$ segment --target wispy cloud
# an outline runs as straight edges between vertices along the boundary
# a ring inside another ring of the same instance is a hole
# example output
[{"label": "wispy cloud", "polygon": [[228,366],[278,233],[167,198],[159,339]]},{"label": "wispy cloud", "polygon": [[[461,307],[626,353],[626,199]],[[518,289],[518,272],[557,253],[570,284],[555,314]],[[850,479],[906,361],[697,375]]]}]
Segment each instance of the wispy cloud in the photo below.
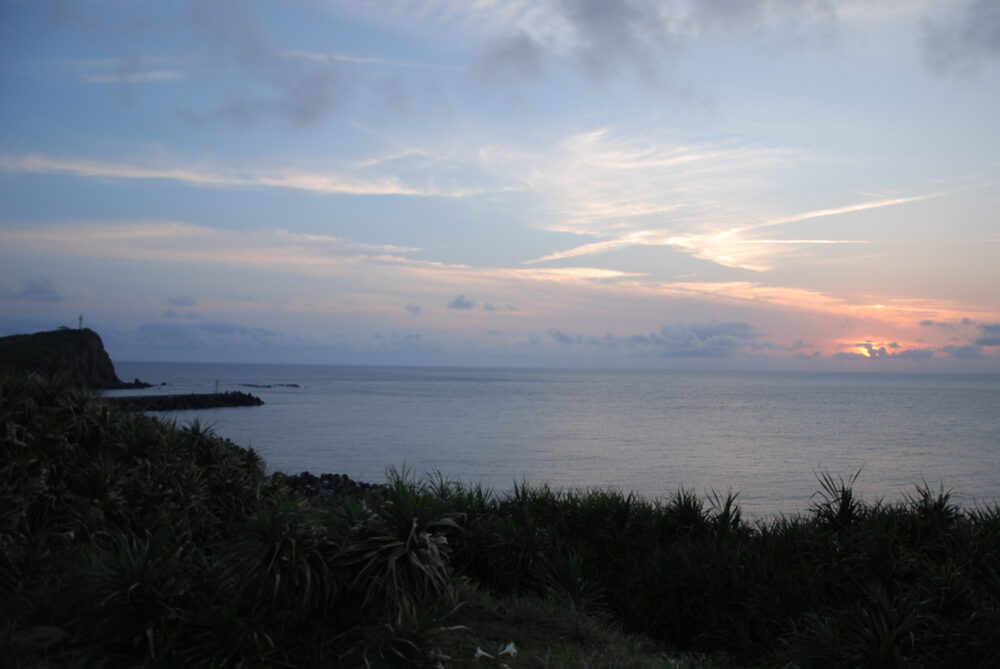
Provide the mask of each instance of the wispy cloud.
[{"label": "wispy cloud", "polygon": [[67,78],[86,83],[103,84],[132,84],[177,82],[188,78],[190,69],[194,62],[190,57],[169,55],[147,55],[140,57],[60,59],[43,61],[22,70],[24,74],[38,76],[51,76]]},{"label": "wispy cloud", "polygon": [[796,153],[788,149],[722,142],[698,144],[678,143],[654,139],[663,129],[645,126],[627,133],[606,128],[570,135],[541,151],[488,146],[480,152],[480,158],[490,169],[512,177],[516,175],[526,188],[539,194],[545,204],[536,223],[545,229],[614,238],[638,231],[670,229],[676,233],[695,230],[697,225],[735,225],[745,220],[745,200],[765,189],[777,170],[795,161]]},{"label": "wispy cloud", "polygon": [[437,276],[441,282],[452,283],[461,277],[498,282],[515,280],[569,283],[634,279],[642,274],[590,267],[537,268],[476,267],[425,260],[413,257],[421,248],[389,244],[368,244],[336,236],[296,233],[281,229],[268,229],[244,231],[218,229],[177,221],[77,222],[59,224],[7,225],[0,227],[0,241],[8,251],[39,252],[60,256],[206,264],[211,266],[230,265],[310,275],[327,273],[362,272],[361,267],[378,265],[381,275],[393,275],[394,267],[413,276]]},{"label": "wispy cloud", "polygon": [[448,64],[438,64],[415,61],[396,60],[377,57],[360,56],[333,52],[321,52],[302,50],[283,50],[278,52],[281,56],[292,59],[298,59],[316,62],[339,62],[363,65],[377,65],[397,68],[457,71],[463,69],[457,66]]},{"label": "wispy cloud", "polygon": [[885,299],[881,302],[851,299],[822,290],[769,284],[753,281],[703,282],[653,282],[626,284],[638,292],[647,292],[652,295],[690,297],[698,301],[736,305],[755,309],[766,306],[801,314],[809,314],[810,318],[823,314],[853,321],[877,322],[894,328],[909,329],[915,321],[938,319],[949,321],[959,321],[970,316],[987,319],[992,318],[995,311],[973,304],[941,299]]},{"label": "wispy cloud", "polygon": [[916,196],[891,198],[865,202],[833,208],[810,211],[736,228],[726,232],[734,234],[749,230],[781,225],[829,216],[833,216],[880,208],[900,205],[943,196],[948,193],[932,193]]},{"label": "wispy cloud", "polygon": [[[886,207],[897,206],[942,196],[948,193],[935,193],[883,199],[768,218],[747,209],[737,210],[739,197],[733,183],[744,180],[754,161],[762,167],[778,167],[783,152],[758,149],[714,149],[684,150],[599,150],[583,153],[594,158],[593,162],[604,188],[612,187],[618,198],[602,197],[602,186],[591,183],[584,174],[583,183],[592,188],[582,188],[567,197],[578,203],[574,216],[555,228],[604,238],[527,261],[529,264],[604,253],[632,246],[671,246],[719,265],[761,271],[771,269],[775,260],[793,248],[814,245],[863,244],[866,240],[858,239],[760,238],[753,234],[756,230]],[[573,144],[577,147],[602,143],[608,131],[601,131]],[[732,174],[733,161],[741,166],[741,171]],[[693,173],[703,182],[696,184],[689,181]],[[715,192],[705,185],[705,180],[716,185]],[[571,178],[581,176],[570,169]]]},{"label": "wispy cloud", "polygon": [[86,178],[111,179],[160,179],[176,181],[196,186],[234,188],[239,187],[284,188],[331,194],[428,196],[457,198],[478,194],[486,190],[469,185],[441,183],[428,177],[424,183],[412,183],[389,173],[367,177],[357,176],[336,170],[324,171],[311,171],[293,168],[262,170],[244,170],[214,165],[194,166],[163,163],[119,162],[81,158],[56,157],[37,154],[16,155],[0,154],[0,171],[12,173],[63,174]]},{"label": "wispy cloud", "polygon": [[185,74],[177,70],[151,70],[136,72],[123,72],[104,74],[89,74],[81,76],[81,80],[90,83],[152,83],[176,81],[185,78]]},{"label": "wispy cloud", "polygon": [[47,251],[58,255],[174,262],[198,262],[282,268],[330,264],[359,257],[389,260],[420,249],[393,245],[366,244],[335,236],[294,233],[280,229],[245,231],[222,230],[176,221],[139,221],[135,222],[79,222],[44,226],[10,227],[0,230],[0,239],[9,247]]}]

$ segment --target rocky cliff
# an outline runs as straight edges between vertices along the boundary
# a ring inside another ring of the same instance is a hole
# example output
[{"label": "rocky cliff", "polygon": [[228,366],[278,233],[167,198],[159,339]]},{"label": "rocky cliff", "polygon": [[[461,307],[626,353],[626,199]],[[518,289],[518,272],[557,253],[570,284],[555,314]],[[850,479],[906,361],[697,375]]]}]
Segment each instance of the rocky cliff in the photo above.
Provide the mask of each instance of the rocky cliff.
[{"label": "rocky cliff", "polygon": [[0,371],[19,372],[33,372],[48,376],[60,376],[73,384],[84,387],[101,389],[131,387],[147,387],[139,382],[127,384],[122,382],[117,376],[112,362],[99,335],[91,329],[59,329],[59,330],[23,335],[15,335],[0,338]]}]

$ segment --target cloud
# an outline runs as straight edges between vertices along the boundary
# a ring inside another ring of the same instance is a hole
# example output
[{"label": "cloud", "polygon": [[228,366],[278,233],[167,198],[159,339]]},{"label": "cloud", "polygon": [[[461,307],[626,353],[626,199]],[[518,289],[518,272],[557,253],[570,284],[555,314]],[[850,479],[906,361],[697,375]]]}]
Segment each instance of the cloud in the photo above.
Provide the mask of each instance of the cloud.
[{"label": "cloud", "polygon": [[53,282],[47,277],[41,275],[22,281],[22,287],[20,291],[7,291],[0,288],[0,300],[35,302],[50,303],[63,301],[63,297],[55,288]]},{"label": "cloud", "polygon": [[557,343],[562,344],[571,344],[583,342],[583,338],[579,335],[570,335],[565,333],[560,330],[554,328],[549,330],[547,334]]},{"label": "cloud", "polygon": [[359,259],[390,263],[400,261],[398,254],[417,251],[412,247],[360,243],[336,236],[295,233],[280,229],[241,231],[218,229],[175,221],[141,221],[135,222],[91,223],[84,222],[0,229],[0,240],[9,248],[31,249],[57,255],[156,261],[241,265],[261,268],[300,269],[334,265]]},{"label": "cloud", "polygon": [[651,345],[659,347],[664,355],[683,357],[726,357],[751,344],[761,336],[751,324],[739,322],[721,323],[713,321],[709,323],[693,324],[664,325],[659,332],[649,336]]},{"label": "cloud", "polygon": [[412,314],[416,316],[420,315],[422,310],[420,306],[415,304],[409,304],[404,307],[405,310]]},{"label": "cloud", "polygon": [[[938,350],[962,359],[973,359],[981,357],[983,347],[1000,346],[1000,323],[992,323],[976,324],[972,319],[964,318],[958,323],[962,326],[974,326],[979,329],[980,334],[972,343],[964,345],[952,345],[944,347]],[[953,331],[957,328],[955,323],[927,320],[923,320],[919,324],[924,327],[932,327],[939,328],[945,331]]]},{"label": "cloud", "polygon": [[485,311],[496,312],[509,311],[507,312],[519,311],[515,306],[509,304],[503,305],[495,305],[488,302],[484,303],[482,309]]},{"label": "cloud", "polygon": [[478,56],[474,69],[481,78],[493,81],[501,81],[510,79],[535,77],[541,74],[543,69],[544,47],[528,34],[520,30],[491,41]]},{"label": "cloud", "polygon": [[535,263],[607,252],[631,246],[673,246],[698,258],[710,261],[722,266],[761,271],[769,270],[777,258],[793,249],[814,245],[865,244],[866,240],[846,239],[801,239],[797,238],[775,239],[756,237],[753,232],[760,229],[867,210],[900,205],[935,197],[940,194],[918,196],[872,201],[828,209],[809,211],[754,223],[735,223],[726,227],[718,225],[720,218],[707,225],[699,225],[689,232],[655,229],[640,229],[623,232],[614,231],[615,227],[628,227],[623,225],[609,226],[613,232],[587,231],[607,238],[551,254],[526,262]]},{"label": "cloud", "polygon": [[421,175],[410,175],[416,181],[412,183],[401,177],[384,171],[365,176],[363,168],[335,168],[325,171],[312,171],[295,168],[253,170],[216,165],[198,165],[196,160],[179,160],[174,164],[166,163],[113,162],[80,158],[55,157],[36,154],[18,155],[0,154],[0,171],[15,173],[64,174],[87,178],[108,179],[160,179],[176,181],[195,186],[227,188],[243,187],[260,188],[283,188],[331,194],[432,196],[439,197],[463,197],[483,192],[482,188],[448,179],[441,180]]},{"label": "cloud", "polygon": [[841,360],[926,360],[931,359],[938,350],[927,348],[906,348],[897,342],[881,343],[875,343],[868,341],[852,344],[853,348],[862,350],[864,352],[850,351],[843,351],[830,356],[834,359]]},{"label": "cloud", "polygon": [[189,21],[201,52],[199,61],[205,78],[217,77],[227,82],[215,106],[207,108],[183,108],[178,112],[181,118],[197,124],[218,120],[243,125],[256,125],[275,118],[295,126],[317,126],[330,117],[361,109],[366,116],[385,113],[397,117],[405,110],[412,77],[405,78],[369,72],[373,68],[380,70],[390,69],[454,71],[460,69],[453,65],[279,47],[271,35],[269,21],[260,15],[254,5],[240,0],[217,0],[190,3]]},{"label": "cloud", "polygon": [[954,329],[954,324],[948,322],[944,322],[936,321],[932,319],[926,319],[920,321],[919,325],[922,327],[934,327],[949,331]]},{"label": "cloud", "polygon": [[962,3],[946,4],[947,12],[938,17],[925,22],[922,39],[924,62],[930,72],[937,75],[974,72],[987,63],[1000,60],[1000,5],[994,0],[973,0]]},{"label": "cloud", "polygon": [[691,323],[665,324],[656,332],[621,336],[611,332],[601,337],[569,334],[559,329],[553,328],[546,333],[554,342],[565,345],[576,344],[598,345],[611,349],[625,347],[636,352],[648,352],[667,357],[688,358],[706,357],[711,358],[729,357],[741,351],[758,347],[757,341],[762,335],[749,323],[712,321],[704,323]]},{"label": "cloud", "polygon": [[[540,268],[476,267],[408,257],[421,249],[391,245],[368,244],[328,235],[294,233],[279,229],[243,230],[216,229],[177,221],[93,222],[81,221],[0,226],[0,249],[13,254],[37,253],[56,258],[70,257],[155,263],[178,263],[215,270],[249,268],[257,272],[277,272],[281,275],[328,279],[354,292],[384,295],[393,304],[419,303],[429,300],[439,300],[456,286],[473,286],[487,294],[499,295],[534,284],[574,291],[599,282],[604,287],[642,276],[634,273],[586,267]],[[517,312],[515,305],[490,301],[496,311]]]},{"label": "cloud", "polygon": [[867,357],[870,359],[874,359],[892,357],[893,354],[888,352],[885,346],[877,346],[868,340],[867,342],[858,345],[867,351]]},{"label": "cloud", "polygon": [[474,299],[468,298],[464,295],[461,294],[457,296],[447,304],[447,309],[468,310],[477,308],[478,304]]},{"label": "cloud", "polygon": [[556,261],[611,252],[634,246],[666,246],[718,265],[762,271],[772,268],[784,258],[804,256],[824,246],[868,243],[863,239],[804,235],[772,231],[783,226],[888,207],[896,207],[948,194],[940,192],[845,203],[841,206],[781,214],[757,203],[791,167],[809,158],[799,152],[783,148],[720,142],[689,144],[651,140],[646,132],[625,134],[606,127],[565,137],[548,150],[503,153],[495,149],[482,154],[493,170],[521,180],[527,190],[537,193],[545,205],[537,227],[591,238],[584,243],[527,260],[526,264]]},{"label": "cloud", "polygon": [[40,62],[23,70],[24,74],[69,78],[75,81],[94,84],[120,84],[124,85],[174,83],[189,79],[190,73],[196,70],[196,62],[192,57],[171,55],[138,55],[131,53],[123,57],[52,59]]},{"label": "cloud", "polygon": [[974,344],[958,346],[954,345],[942,347],[940,351],[951,355],[956,358],[964,360],[979,359],[983,357],[982,346]]},{"label": "cloud", "polygon": [[975,340],[974,344],[978,346],[1000,346],[1000,323],[996,324],[983,324],[978,326],[981,332],[981,336]]},{"label": "cloud", "polygon": [[384,66],[395,68],[420,69],[451,71],[457,71],[462,68],[452,65],[430,63],[410,60],[406,61],[373,57],[367,57],[331,52],[321,52],[301,50],[284,50],[279,52],[282,57],[300,59],[317,62],[326,62],[333,61],[367,65]]},{"label": "cloud", "polygon": [[610,242],[620,246],[644,241],[630,236],[664,237],[682,238],[687,233],[700,232],[707,228],[745,224],[748,217],[745,203],[768,184],[771,173],[795,160],[798,154],[786,149],[726,143],[681,143],[650,139],[662,130],[653,127],[627,134],[606,127],[562,137],[555,145],[518,151],[486,150],[482,155],[492,170],[520,180],[526,189],[539,194],[545,205],[539,226],[549,230],[599,237],[597,243]]},{"label": "cloud", "polygon": [[[294,125],[314,125],[331,113],[341,109],[356,93],[354,79],[344,72],[342,62],[335,60],[316,60],[286,57],[280,50],[272,47],[251,6],[241,0],[218,0],[214,2],[194,2],[189,5],[188,19],[194,33],[208,51],[212,68],[220,70],[235,69],[242,77],[241,87],[228,89],[223,100],[210,115],[243,124],[253,124],[270,117],[280,118]],[[206,118],[202,112],[191,111],[189,117],[196,120]]]},{"label": "cloud", "polygon": [[[438,0],[432,4],[402,9],[397,2],[374,2],[367,12],[396,16],[398,22],[431,24],[427,29],[457,35],[457,39],[487,43],[487,53],[496,52],[500,63],[535,63],[542,57],[572,62],[587,78],[601,82],[624,73],[633,73],[648,81],[657,81],[676,54],[694,39],[757,35],[773,35],[783,42],[797,33],[818,34],[825,43],[836,21],[835,4],[824,0],[668,0],[541,0],[529,3],[496,1],[471,3],[466,0]],[[534,65],[520,69],[525,76],[535,75]]]},{"label": "cloud", "polygon": [[[756,328],[793,333],[783,343],[801,337],[826,354],[840,343],[822,336],[845,318],[856,324],[852,341],[878,331],[912,349],[904,329],[923,319],[959,323],[965,314],[973,314],[978,322],[997,323],[995,314],[941,301],[886,301],[886,306],[858,303],[815,290],[770,286],[754,282],[661,282],[633,274],[584,267],[552,268],[478,267],[414,259],[398,247],[362,244],[334,236],[297,234],[281,230],[227,230],[169,221],[4,224],[0,229],[0,248],[13,257],[29,257],[40,252],[57,264],[67,257],[88,258],[91,264],[113,269],[118,259],[145,264],[150,272],[190,272],[193,277],[209,271],[234,295],[245,296],[246,277],[251,274],[264,285],[284,286],[284,294],[295,296],[287,305],[290,314],[354,314],[341,322],[365,323],[366,333],[379,328],[410,328],[418,322],[425,333],[440,329],[470,337],[485,327],[498,327],[497,319],[508,321],[502,329],[524,342],[530,334],[543,334],[555,325],[571,337],[599,322],[618,323],[601,327],[619,332],[610,339],[583,337],[594,350],[615,348],[636,356],[673,355],[706,356],[730,349],[778,356],[778,346],[738,330],[709,332],[699,327],[708,315],[724,323],[752,323]],[[262,318],[265,302],[253,306],[217,295],[210,306],[199,303],[199,310],[222,320],[249,309]],[[661,332],[655,315],[665,313],[688,325],[689,334],[670,329]],[[440,309],[456,298],[455,288],[462,288],[461,299],[484,311]],[[408,305],[438,305],[417,318],[402,310]],[[960,342],[941,340],[925,346],[966,343],[989,332],[970,329],[971,336]],[[166,297],[162,291],[151,308],[163,310]],[[508,317],[508,301],[521,309]]]},{"label": "cloud", "polygon": [[188,296],[171,296],[166,299],[167,305],[175,307],[195,307],[198,303],[194,297]]},{"label": "cloud", "polygon": [[923,348],[921,349],[908,349],[900,351],[892,356],[899,359],[922,360],[926,360],[932,358],[935,352],[932,349]]},{"label": "cloud", "polygon": [[130,344],[141,347],[147,347],[151,350],[182,351],[223,351],[298,350],[314,344],[302,338],[264,328],[250,327],[230,322],[218,321],[203,321],[192,324],[160,323],[146,323],[138,327],[134,332],[127,336]]},{"label": "cloud", "polygon": [[633,68],[646,78],[652,78],[657,69],[656,64],[659,55],[677,39],[662,3],[637,0],[563,0],[556,5],[562,18],[571,26],[575,43],[574,47],[575,55],[584,72],[598,80],[606,79],[626,68]]},{"label": "cloud", "polygon": [[487,302],[481,304],[473,298],[467,297],[463,294],[459,294],[446,305],[448,309],[467,310],[480,309],[484,311],[491,312],[517,311],[516,307],[510,304],[502,305],[497,305]]},{"label": "cloud", "polygon": [[82,80],[89,83],[110,84],[114,83],[123,84],[152,83],[157,83],[177,81],[186,77],[182,72],[175,70],[152,70],[140,72],[124,72],[109,74],[99,74],[83,75]]}]

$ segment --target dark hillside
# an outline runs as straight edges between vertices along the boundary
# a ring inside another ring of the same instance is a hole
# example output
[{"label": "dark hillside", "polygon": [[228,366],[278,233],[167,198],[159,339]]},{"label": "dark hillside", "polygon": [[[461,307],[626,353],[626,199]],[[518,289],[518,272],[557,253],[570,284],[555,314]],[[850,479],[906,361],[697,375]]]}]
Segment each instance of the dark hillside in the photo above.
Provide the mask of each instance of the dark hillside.
[{"label": "dark hillside", "polygon": [[132,387],[136,384],[124,384],[117,376],[112,362],[99,335],[91,329],[61,329],[24,335],[14,335],[0,338],[0,371],[12,373],[37,373],[47,377],[60,376],[69,383],[83,387],[99,389]]}]

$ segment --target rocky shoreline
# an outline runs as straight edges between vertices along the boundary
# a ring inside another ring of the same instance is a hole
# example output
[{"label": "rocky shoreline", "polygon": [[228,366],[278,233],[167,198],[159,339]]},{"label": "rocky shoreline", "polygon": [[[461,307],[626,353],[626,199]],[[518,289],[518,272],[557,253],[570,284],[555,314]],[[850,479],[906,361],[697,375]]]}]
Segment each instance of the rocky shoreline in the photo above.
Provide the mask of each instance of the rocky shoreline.
[{"label": "rocky shoreline", "polygon": [[[152,388],[154,384],[142,381],[138,378],[136,378],[131,382],[120,382],[98,388],[100,390],[119,390],[142,389]],[[164,382],[159,385],[166,385]]]},{"label": "rocky shoreline", "polygon": [[259,406],[264,404],[263,400],[254,395],[238,391],[219,393],[158,395],[113,397],[105,397],[103,400],[123,410],[130,411],[169,411],[193,409],[204,409],[226,407]]},{"label": "rocky shoreline", "polygon": [[325,473],[320,475],[315,475],[307,471],[296,474],[277,473],[273,475],[278,482],[295,493],[304,497],[321,500],[346,496],[357,497],[373,493],[377,494],[383,489],[383,485],[355,481],[346,475]]}]

